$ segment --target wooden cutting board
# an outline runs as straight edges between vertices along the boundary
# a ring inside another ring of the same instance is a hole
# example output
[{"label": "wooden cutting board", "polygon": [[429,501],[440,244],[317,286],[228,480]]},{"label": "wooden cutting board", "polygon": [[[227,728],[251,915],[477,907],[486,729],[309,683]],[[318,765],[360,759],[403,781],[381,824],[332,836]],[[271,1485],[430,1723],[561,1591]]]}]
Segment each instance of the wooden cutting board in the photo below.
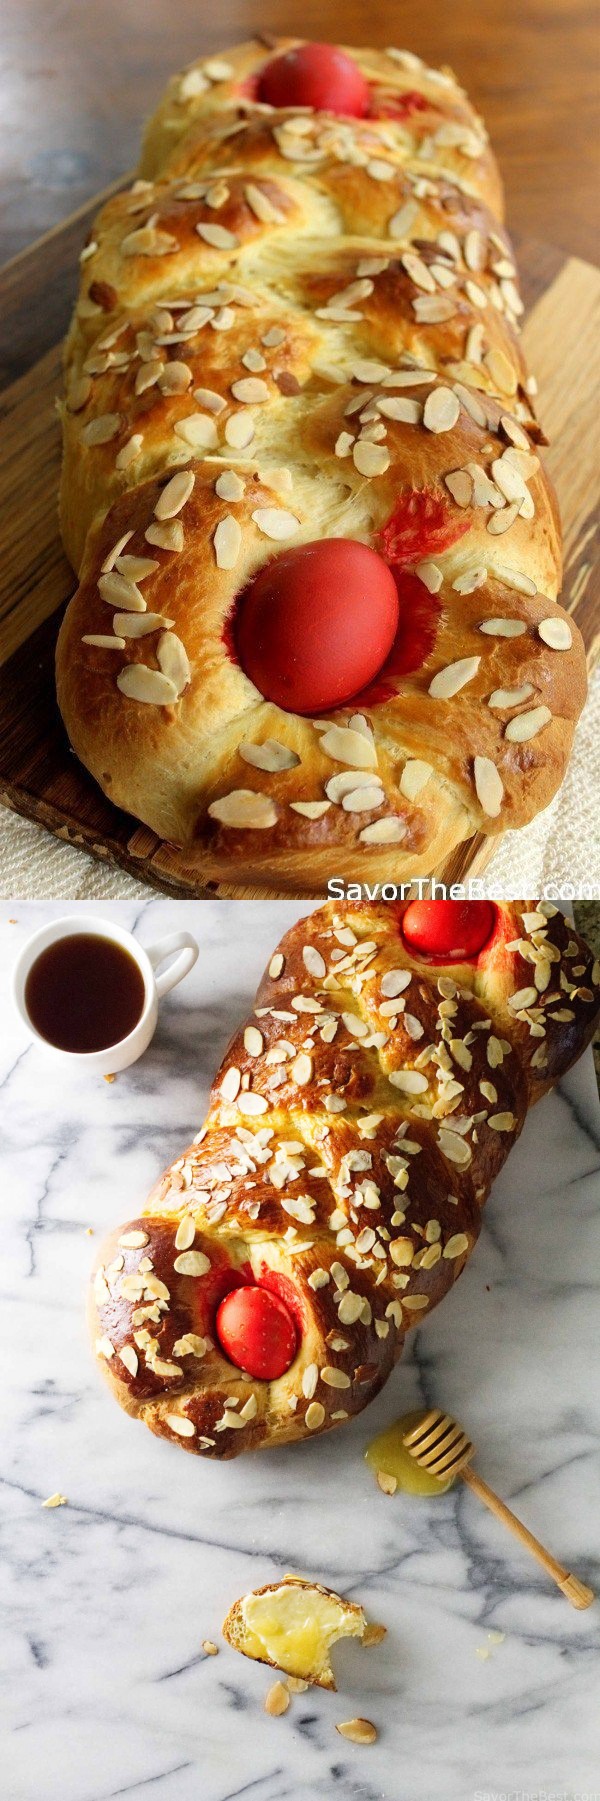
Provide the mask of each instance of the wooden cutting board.
[{"label": "wooden cutting board", "polygon": [[[0,548],[0,802],[47,827],[51,832],[169,893],[193,899],[210,894],[250,898],[275,892],[218,885],[201,889],[184,851],[175,850],[108,802],[71,753],[55,703],[53,667],[54,648],[63,605],[77,585],[57,536],[56,501],[60,448],[54,401],[60,386],[60,341],[67,325],[77,280],[77,255],[98,205],[98,198],[0,272]],[[600,561],[593,556],[600,482],[597,422],[600,349],[600,271],[545,244],[528,242],[517,247],[528,316],[524,335],[529,364],[538,377],[540,416],[551,442],[546,460],[559,494],[565,539],[564,604],[578,621],[592,667],[600,652]],[[437,876],[448,884],[482,872],[499,839],[480,836],[459,848]]]}]

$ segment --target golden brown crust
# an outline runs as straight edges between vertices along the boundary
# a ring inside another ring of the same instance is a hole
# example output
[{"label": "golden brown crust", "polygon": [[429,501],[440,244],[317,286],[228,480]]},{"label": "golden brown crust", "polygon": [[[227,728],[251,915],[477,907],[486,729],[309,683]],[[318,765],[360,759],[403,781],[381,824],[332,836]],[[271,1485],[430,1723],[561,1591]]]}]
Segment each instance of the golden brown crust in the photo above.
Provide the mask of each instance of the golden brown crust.
[{"label": "golden brown crust", "polygon": [[[548,804],[562,779],[586,685],[584,648],[577,629],[556,605],[562,573],[556,499],[536,453],[539,439],[518,332],[521,307],[509,240],[497,220],[499,186],[482,127],[452,77],[382,52],[355,53],[371,85],[374,118],[349,121],[258,106],[239,85],[251,81],[268,53],[257,39],[176,78],[148,136],[143,179],[103,208],[84,256],[81,294],[68,343],[61,518],[65,545],[82,578],[60,634],[57,659],[58,701],[75,750],[111,799],[182,848],[198,883],[220,878],[319,894],[330,876],[400,881],[437,870],[458,842],[474,834],[523,825]],[[351,537],[374,546],[398,572],[403,623],[416,612],[424,621],[414,670],[393,657],[383,680],[328,718],[371,741],[370,758],[346,735],[332,753],[324,726],[266,703],[236,662],[230,626],[237,595],[267,558],[316,537]],[[133,556],[156,565],[139,576],[137,604],[155,623],[145,636],[131,637],[118,604]],[[178,472],[183,484],[168,549],[157,542],[162,490]],[[370,808],[331,778],[373,767]],[[404,104],[407,90],[428,103],[403,120],[376,114],[383,104]],[[260,767],[266,740],[285,767]],[[178,681],[163,681],[175,655]]]},{"label": "golden brown crust", "polygon": [[[328,905],[292,927],[275,953],[258,991],[254,1012],[233,1037],[214,1082],[206,1123],[194,1142],[157,1183],[140,1218],[113,1235],[101,1253],[92,1302],[92,1328],[100,1363],[119,1402],[156,1432],[192,1451],[223,1459],[250,1448],[302,1439],[357,1414],[380,1389],[401,1353],[405,1332],[438,1304],[460,1273],[479,1233],[482,1206],[531,1105],[573,1064],[590,1038],[600,1010],[600,969],[588,948],[550,903],[514,902],[497,905],[494,935],[475,963],[433,965],[410,955],[400,934],[403,904]],[[299,1350],[288,1373],[270,1383],[252,1379],[230,1365],[215,1336],[214,1311],[227,1288],[245,1277],[275,1288],[295,1315]]]}]

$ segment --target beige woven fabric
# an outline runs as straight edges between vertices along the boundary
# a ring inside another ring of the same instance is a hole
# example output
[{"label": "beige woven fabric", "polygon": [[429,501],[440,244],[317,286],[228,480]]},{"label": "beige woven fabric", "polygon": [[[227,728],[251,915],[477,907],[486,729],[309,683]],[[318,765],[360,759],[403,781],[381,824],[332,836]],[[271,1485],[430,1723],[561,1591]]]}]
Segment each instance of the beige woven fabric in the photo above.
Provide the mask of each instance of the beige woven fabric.
[{"label": "beige woven fabric", "polygon": [[[573,755],[560,791],[549,807],[526,828],[506,833],[482,879],[488,896],[515,898],[524,893],[539,897],[550,884],[562,889],[583,889],[585,899],[600,896],[600,669],[592,680],[589,698],[577,730]],[[6,811],[0,811],[0,896],[5,898],[132,899],[147,897],[148,887],[127,874],[51,836],[43,829]]]}]

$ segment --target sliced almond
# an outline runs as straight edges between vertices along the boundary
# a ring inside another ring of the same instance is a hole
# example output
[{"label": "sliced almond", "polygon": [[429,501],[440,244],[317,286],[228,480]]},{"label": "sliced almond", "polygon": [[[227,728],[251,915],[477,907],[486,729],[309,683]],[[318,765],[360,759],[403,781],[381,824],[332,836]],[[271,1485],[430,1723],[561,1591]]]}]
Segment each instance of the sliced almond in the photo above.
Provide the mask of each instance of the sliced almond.
[{"label": "sliced almond", "polygon": [[178,1225],[175,1237],[175,1246],[178,1251],[182,1251],[190,1249],[194,1242],[196,1228],[194,1220],[190,1215],[185,1215]]},{"label": "sliced almond", "polygon": [[495,562],[494,573],[496,578],[515,591],[530,595],[536,594],[537,588],[535,581],[521,571],[513,569]]},{"label": "sliced almond", "polygon": [[219,393],[212,389],[200,386],[194,389],[194,399],[198,401],[199,406],[212,414],[217,415],[223,411],[226,406],[227,402]]},{"label": "sliced almond", "polygon": [[388,235],[395,240],[401,240],[409,237],[418,216],[419,208],[415,201],[409,200],[393,214],[388,223]]},{"label": "sliced almond", "polygon": [[172,519],[180,512],[190,498],[195,482],[195,474],[189,470],[182,470],[175,474],[162,490],[157,500],[154,510],[155,516],[159,521]]},{"label": "sliced almond", "polygon": [[234,413],[225,423],[224,433],[226,441],[233,449],[245,449],[253,439],[255,429],[252,414]]},{"label": "sliced almond", "polygon": [[423,416],[423,422],[426,428],[434,433],[440,433],[452,429],[456,424],[460,415],[460,403],[455,393],[450,388],[440,385],[433,389],[426,399]]},{"label": "sliced almond", "polygon": [[443,1250],[442,1255],[445,1260],[455,1260],[468,1252],[470,1242],[466,1233],[456,1233],[446,1243]]},{"label": "sliced almond", "polygon": [[465,571],[452,582],[452,589],[459,594],[468,594],[473,592],[480,586],[484,585],[487,580],[488,571],[484,565]]},{"label": "sliced almond", "polygon": [[113,569],[108,573],[99,577],[98,584],[98,590],[102,600],[112,607],[128,612],[137,613],[143,613],[146,609],[146,603],[140,590],[135,583]]},{"label": "sliced almond", "polygon": [[291,809],[310,820],[315,820],[323,816],[330,808],[330,801],[324,801],[290,802]]},{"label": "sliced almond", "polygon": [[149,223],[126,235],[121,241],[120,248],[121,254],[126,257],[133,256],[147,256],[151,257],[172,254],[179,249],[178,241],[172,234],[158,230]]},{"label": "sliced almond", "polygon": [[172,1431],[181,1437],[190,1437],[195,1435],[196,1431],[196,1426],[192,1420],[183,1415],[175,1415],[167,1414],[165,1418],[166,1423]]},{"label": "sliced almond", "polygon": [[428,1078],[420,1071],[413,1069],[400,1069],[388,1073],[388,1080],[392,1086],[407,1094],[425,1093],[428,1088]]},{"label": "sliced almond", "polygon": [[363,770],[349,769],[336,774],[330,777],[325,786],[325,792],[329,800],[339,804],[345,796],[361,787],[371,787],[375,779],[370,770]]},{"label": "sliced almond", "polygon": [[284,540],[295,534],[299,527],[300,522],[297,517],[285,509],[267,508],[258,508],[252,513],[252,517],[262,534],[273,540]]},{"label": "sliced almond", "polygon": [[410,759],[404,766],[399,784],[401,793],[410,801],[414,801],[425,786],[433,772],[432,765],[420,759]]},{"label": "sliced almond", "polygon": [[139,583],[155,572],[160,566],[156,559],[125,554],[119,554],[115,559],[115,566],[118,572],[135,583]]},{"label": "sliced almond", "polygon": [[157,521],[150,524],[144,534],[146,541],[165,550],[173,552],[179,552],[183,549],[184,543],[183,525],[179,519],[174,519],[169,522],[160,523]]},{"label": "sliced almond", "polygon": [[326,976],[326,964],[321,954],[314,945],[306,945],[303,950],[303,959],[304,965],[308,972],[318,980]]},{"label": "sliced almond", "polygon": [[385,445],[376,444],[366,439],[360,439],[355,442],[352,454],[354,464],[358,472],[369,479],[385,473],[390,463],[390,455]]},{"label": "sliced almond", "polygon": [[503,784],[499,773],[494,763],[488,757],[476,756],[474,760],[474,777],[476,793],[483,811],[489,817],[495,818],[499,816],[501,809],[504,792]]},{"label": "sliced almond", "polygon": [[487,424],[487,415],[481,400],[474,394],[473,390],[466,387],[458,381],[454,381],[453,388],[455,393],[474,423],[484,430]]},{"label": "sliced almond", "polygon": [[235,249],[240,241],[233,232],[222,226],[212,223],[200,222],[196,224],[195,229],[199,237],[212,248],[223,250]]},{"label": "sliced almond", "polygon": [[161,392],[166,395],[183,393],[187,391],[192,381],[192,370],[184,361],[174,360],[162,366],[162,371],[158,379],[158,385]]},{"label": "sliced almond", "polygon": [[381,990],[386,997],[395,998],[402,994],[409,985],[412,979],[412,975],[410,971],[402,969],[392,969],[385,972],[381,981]]},{"label": "sliced almond", "polygon": [[175,434],[179,439],[192,448],[215,449],[218,442],[218,434],[214,419],[208,414],[197,412],[189,415],[177,423],[174,428]]},{"label": "sliced almond", "polygon": [[166,628],[173,622],[167,620],[163,615],[148,612],[144,613],[115,613],[113,620],[114,631],[124,639],[137,639],[153,633],[162,628]]},{"label": "sliced almond", "polygon": [[198,1277],[205,1275],[211,1267],[209,1258],[201,1251],[188,1249],[175,1258],[173,1267],[176,1272],[185,1276]]},{"label": "sliced almond", "polygon": [[93,447],[104,444],[112,440],[118,433],[121,423],[121,415],[116,413],[107,413],[90,420],[83,428],[81,436],[84,444],[89,447]]},{"label": "sliced almond", "polygon": [[88,376],[77,376],[74,371],[69,378],[66,396],[66,404],[69,411],[74,412],[80,411],[86,404],[92,390],[92,379]]},{"label": "sliced almond", "polygon": [[491,473],[494,481],[502,493],[508,501],[522,500],[526,489],[524,478],[520,472],[509,459],[508,454],[493,460],[491,467]]},{"label": "sliced almond", "polygon": [[262,1034],[256,1027],[251,1025],[245,1028],[244,1035],[244,1046],[249,1055],[256,1057],[261,1055],[264,1047],[264,1042]]},{"label": "sliced almond", "polygon": [[276,772],[293,768],[300,763],[300,758],[293,750],[277,741],[268,739],[260,743],[254,743],[250,741],[241,741],[238,747],[239,754],[245,762],[254,767],[270,772]]},{"label": "sliced almond", "polygon": [[227,1070],[220,1085],[220,1093],[224,1099],[231,1102],[235,1101],[239,1092],[241,1083],[241,1072],[236,1066],[230,1066]]},{"label": "sliced almond", "polygon": [[515,502],[503,509],[492,513],[491,517],[487,520],[486,529],[491,535],[499,535],[505,533],[513,524],[519,512],[519,503]]},{"label": "sliced almond", "polygon": [[438,1132],[437,1141],[443,1155],[450,1161],[460,1167],[468,1167],[472,1160],[472,1149],[461,1136],[450,1129],[441,1127]]},{"label": "sliced almond", "polygon": [[117,637],[103,634],[86,634],[82,636],[81,642],[90,646],[102,649],[114,650],[117,649],[122,650],[125,646],[125,638],[122,636]]},{"label": "sliced almond", "polygon": [[514,420],[511,416],[505,414],[500,417],[500,425],[505,434],[513,444],[527,452],[530,450],[530,441],[525,431],[518,422]]},{"label": "sliced almond", "polygon": [[432,296],[425,294],[417,296],[413,303],[413,310],[419,324],[434,324],[441,323],[454,316],[457,309],[454,298],[437,294]]},{"label": "sliced almond", "polygon": [[270,1716],[281,1716],[289,1707],[291,1698],[289,1688],[280,1681],[276,1681],[269,1689],[265,1698],[264,1709]]},{"label": "sliced almond", "polygon": [[444,477],[445,484],[457,504],[462,507],[470,506],[473,496],[473,480],[468,471],[460,469],[451,472]]},{"label": "sliced almond", "polygon": [[443,583],[443,572],[432,559],[424,559],[415,566],[415,574],[424,584],[430,593],[435,594],[439,591]]},{"label": "sliced almond", "polygon": [[136,701],[154,705],[172,705],[177,699],[177,686],[164,673],[147,667],[142,664],[132,664],[123,668],[117,677],[117,686],[125,696]]},{"label": "sliced almond", "polygon": [[508,722],[504,731],[504,736],[512,742],[525,742],[535,737],[552,719],[552,714],[548,706],[542,705],[518,715]]},{"label": "sliced almond", "polygon": [[259,221],[274,224],[282,222],[286,215],[276,207],[266,193],[254,183],[248,183],[244,189],[244,196],[249,207]]},{"label": "sliced almond", "polygon": [[268,383],[256,375],[234,381],[231,385],[231,392],[235,399],[243,403],[252,404],[263,403],[269,399],[270,392]]},{"label": "sliced almond", "polygon": [[379,1623],[373,1622],[369,1622],[364,1630],[361,1643],[364,1648],[369,1648],[382,1642],[387,1635],[387,1628]]},{"label": "sliced almond", "polygon": [[230,792],[211,803],[208,808],[208,815],[230,829],[268,829],[277,822],[277,808],[268,796],[252,790],[238,789]]},{"label": "sliced almond", "polygon": [[174,685],[178,695],[184,690],[191,680],[191,671],[188,657],[183,644],[178,635],[167,629],[162,634],[157,647],[157,659],[163,673]]},{"label": "sliced almond", "polygon": [[362,829],[359,835],[360,841],[370,844],[377,844],[401,842],[405,836],[407,828],[406,821],[397,816],[389,816],[375,821]]},{"label": "sliced almond", "polygon": [[463,253],[466,265],[473,273],[481,272],[485,267],[487,252],[487,245],[482,233],[476,229],[472,229],[467,232],[464,241]]},{"label": "sliced almond", "polygon": [[240,553],[242,541],[242,533],[239,523],[233,516],[228,514],[220,520],[213,535],[213,544],[217,567],[223,569],[233,568],[237,562]]},{"label": "sliced almond", "polygon": [[506,354],[501,350],[491,347],[485,355],[485,364],[497,392],[501,393],[516,394],[518,383],[517,372]]},{"label": "sliced almond", "polygon": [[511,690],[507,689],[499,689],[492,692],[487,705],[494,709],[504,709],[518,706],[531,696],[534,690],[531,683],[525,683],[520,688]]},{"label": "sliced almond", "polygon": [[290,1073],[294,1081],[301,1086],[308,1084],[312,1080],[313,1070],[313,1065],[311,1057],[306,1052],[301,1052],[292,1063],[290,1067]]},{"label": "sliced almond", "polygon": [[115,459],[115,467],[119,470],[128,468],[133,461],[135,461],[141,450],[143,443],[143,438],[142,434],[137,433],[132,435],[118,453]]},{"label": "sliced almond", "polygon": [[348,1721],[336,1723],[336,1731],[345,1738],[357,1744],[371,1744],[375,1742],[378,1736],[376,1727],[368,1720],[360,1717],[356,1717]]},{"label": "sliced almond", "polygon": [[436,290],[436,284],[427,266],[419,255],[409,250],[403,254],[400,260],[408,276],[418,288],[429,294],[434,294]]},{"label": "sliced almond", "polygon": [[473,680],[477,672],[481,660],[479,656],[460,659],[439,671],[430,683],[428,691],[432,697],[440,699],[447,699],[452,697]]},{"label": "sliced almond", "polygon": [[559,617],[548,617],[539,622],[537,629],[539,637],[553,650],[562,651],[568,650],[572,644],[572,632],[568,621]]},{"label": "sliced almond", "polygon": [[380,785],[373,784],[360,786],[347,792],[342,799],[342,807],[344,811],[352,814],[375,810],[386,802],[384,792]]},{"label": "sliced almond", "polygon": [[481,622],[478,629],[486,635],[510,638],[521,636],[526,632],[527,626],[525,622],[515,618],[494,617]]},{"label": "sliced almond", "polygon": [[422,416],[422,406],[419,401],[399,396],[390,398],[382,397],[377,404],[379,413],[394,420],[414,424],[419,423]]},{"label": "sliced almond", "polygon": [[245,490],[245,482],[232,470],[224,470],[215,483],[215,491],[219,497],[227,501],[234,502],[239,500],[243,497]]},{"label": "sliced almond", "polygon": [[377,762],[376,748],[373,739],[350,727],[330,726],[320,739],[320,747],[326,755],[336,762],[344,763],[360,769],[375,767]]}]

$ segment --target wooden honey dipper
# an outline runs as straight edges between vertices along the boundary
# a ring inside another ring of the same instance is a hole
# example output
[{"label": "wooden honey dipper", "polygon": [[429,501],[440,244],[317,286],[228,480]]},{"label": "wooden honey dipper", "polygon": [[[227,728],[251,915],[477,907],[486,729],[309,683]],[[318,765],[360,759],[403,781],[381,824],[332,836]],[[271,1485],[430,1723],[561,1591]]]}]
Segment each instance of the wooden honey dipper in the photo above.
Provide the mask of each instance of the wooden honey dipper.
[{"label": "wooden honey dipper", "polygon": [[553,1579],[573,1606],[579,1609],[588,1608],[595,1598],[593,1591],[565,1569],[521,1522],[493,1491],[469,1466],[475,1448],[458,1423],[438,1409],[431,1409],[403,1437],[403,1444],[417,1463],[440,1481],[459,1475],[480,1499],[529,1551]]}]

